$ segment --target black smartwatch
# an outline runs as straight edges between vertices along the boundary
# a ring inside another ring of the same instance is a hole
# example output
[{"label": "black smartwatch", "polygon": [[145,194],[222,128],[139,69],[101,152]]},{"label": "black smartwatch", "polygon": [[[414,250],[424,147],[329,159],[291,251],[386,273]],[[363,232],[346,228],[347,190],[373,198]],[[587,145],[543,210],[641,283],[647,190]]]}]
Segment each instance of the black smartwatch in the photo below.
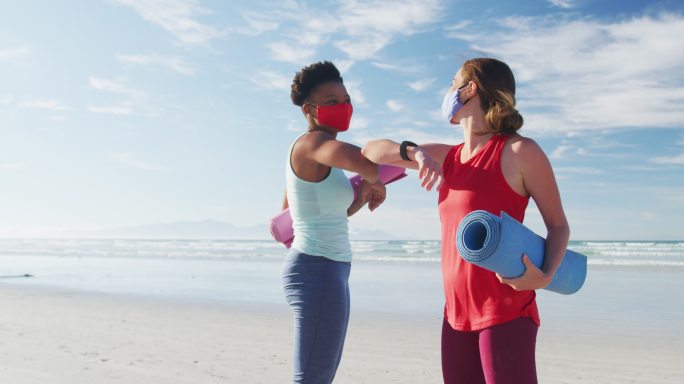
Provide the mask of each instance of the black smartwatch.
[{"label": "black smartwatch", "polygon": [[407,151],[407,147],[418,147],[418,145],[410,141],[403,141],[400,145],[400,150],[399,152],[402,159],[407,161],[411,161],[411,160],[408,156]]}]

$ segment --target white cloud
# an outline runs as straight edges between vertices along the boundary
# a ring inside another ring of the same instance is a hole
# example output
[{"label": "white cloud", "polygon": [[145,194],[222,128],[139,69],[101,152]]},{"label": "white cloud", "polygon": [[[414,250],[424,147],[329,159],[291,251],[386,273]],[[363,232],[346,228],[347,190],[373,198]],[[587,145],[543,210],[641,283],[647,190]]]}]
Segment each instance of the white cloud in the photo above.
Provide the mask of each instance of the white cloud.
[{"label": "white cloud", "polygon": [[295,120],[291,119],[287,121],[287,130],[293,132],[303,132],[303,127],[307,124],[306,123],[299,120]]},{"label": "white cloud", "polygon": [[414,75],[422,74],[424,65],[419,62],[415,60],[407,59],[391,62],[390,63],[378,61],[373,61],[371,64],[376,67],[386,71],[395,72],[401,74],[410,75]]},{"label": "white cloud", "polygon": [[108,79],[91,76],[89,78],[89,85],[93,88],[99,91],[122,95],[125,97],[117,103],[101,105],[93,104],[87,107],[88,111],[94,113],[121,115],[131,115],[138,113],[148,116],[155,116],[163,113],[162,109],[151,104],[147,93],[143,91],[130,86],[125,79]]},{"label": "white cloud", "polygon": [[518,102],[526,122],[525,127],[531,130],[554,133],[606,129],[659,127],[682,128],[684,96],[684,67],[680,66],[684,59],[684,40],[678,37],[684,35],[684,17],[673,14],[663,14],[656,17],[646,16],[615,22],[586,19],[573,20],[557,17],[522,18],[510,17],[499,21],[501,30],[492,33],[490,29],[481,31],[471,48],[502,59],[512,67],[518,81]]},{"label": "white cloud", "polygon": [[442,7],[439,0],[410,0],[399,2],[388,0],[384,1],[362,2],[355,0],[351,1],[342,1],[338,12],[341,16],[339,20],[340,28],[345,31],[349,38],[340,42],[338,46],[349,55],[351,59],[361,60],[373,57],[398,36],[409,36],[417,33],[427,26],[440,20]]},{"label": "white cloud", "polygon": [[12,49],[6,50],[0,50],[0,61],[18,61],[26,57],[31,52],[30,48],[23,47],[21,48]]},{"label": "white cloud", "polygon": [[617,153],[609,153],[592,147],[591,150],[583,147],[577,149],[576,154],[580,156],[592,157],[613,158],[617,159],[618,158],[622,158],[627,157],[627,153],[623,152]]},{"label": "white cloud", "polygon": [[438,122],[444,125],[449,126],[451,127],[452,125],[448,123],[446,123],[442,114],[441,110],[437,109],[433,109],[435,110],[431,110],[427,113],[427,117],[431,119],[434,122]]},{"label": "white cloud", "polygon": [[315,49],[310,47],[293,44],[282,42],[272,43],[267,46],[272,51],[272,57],[274,60],[298,64],[308,62],[315,52]]},{"label": "white cloud", "polygon": [[583,167],[553,167],[557,174],[568,174],[591,175],[597,175],[604,174],[604,171],[597,168]]},{"label": "white cloud", "polygon": [[376,129],[377,125],[369,124],[374,129],[366,129],[360,132],[355,132],[350,130],[353,134],[353,141],[361,146],[372,140],[385,138],[399,142],[405,140],[409,140],[419,144],[432,143],[440,143],[454,145],[463,142],[463,135],[462,130],[446,131],[442,133],[434,133],[433,130],[428,130],[412,128],[394,128]]},{"label": "white cloud", "polygon": [[61,101],[52,99],[37,99],[31,98],[20,102],[17,106],[21,108],[34,109],[40,109],[56,111],[66,111],[71,109],[64,105]]},{"label": "white cloud", "polygon": [[408,36],[420,32],[421,28],[439,21],[441,8],[439,0],[414,0],[399,2],[384,0],[369,2],[361,2],[355,1],[339,1],[337,9],[330,11],[319,9],[311,9],[305,4],[293,2],[286,2],[284,8],[273,12],[270,20],[288,21],[291,30],[286,33],[302,50],[312,49],[315,54],[316,49],[331,38],[335,38],[335,46],[347,54],[348,58],[355,61],[373,58],[385,47],[393,42],[397,36]]},{"label": "white cloud", "polygon": [[431,143],[456,144],[463,142],[463,130],[457,127],[453,127],[456,128],[452,131],[445,130],[443,133],[436,134],[433,132],[423,130],[407,128],[398,129],[392,136],[403,138],[408,138],[405,140],[410,140],[419,144]]},{"label": "white cloud", "polygon": [[551,153],[550,158],[555,159],[559,159],[563,158],[575,148],[572,146],[564,145],[560,145]]},{"label": "white cloud", "polygon": [[662,156],[664,157],[656,157],[649,160],[651,162],[656,164],[671,165],[684,165],[684,153],[677,155],[668,157]]},{"label": "white cloud", "polygon": [[107,114],[124,115],[131,115],[133,112],[132,106],[123,104],[121,105],[99,106],[88,106],[88,111],[95,113]]},{"label": "white cloud", "polygon": [[[306,127],[306,120],[303,119],[299,120],[291,119],[287,121],[287,130],[291,132],[297,132],[301,133],[304,132],[304,127]],[[354,121],[354,119],[351,120]]]},{"label": "white cloud", "polygon": [[383,49],[391,40],[389,36],[379,35],[367,36],[363,39],[355,39],[351,38],[339,41],[335,45],[352,59],[357,61],[366,60],[374,57],[376,53]]},{"label": "white cloud", "polygon": [[362,90],[361,89],[361,82],[356,80],[352,81],[345,81],[344,84],[346,89],[350,96],[352,103],[358,105],[366,105],[366,100]]},{"label": "white cloud", "polygon": [[472,26],[473,22],[469,20],[464,20],[455,24],[445,27],[444,29],[446,37],[451,38],[458,39],[466,41],[472,41],[476,40],[479,35]]},{"label": "white cloud", "polygon": [[426,90],[434,83],[436,79],[434,78],[427,78],[425,79],[421,79],[408,83],[408,86],[412,89],[417,92],[422,92]]},{"label": "white cloud", "polygon": [[386,102],[386,105],[391,111],[398,112],[404,109],[404,106],[399,102],[395,100],[391,99]]},{"label": "white cloud", "polygon": [[247,22],[249,28],[244,28],[236,29],[236,32],[254,36],[259,35],[265,32],[274,31],[278,29],[280,24],[278,21],[263,14],[255,12],[242,12],[241,15],[243,19]]},{"label": "white cloud", "polygon": [[375,58],[380,51],[393,42],[400,36],[408,36],[421,32],[427,26],[437,23],[440,19],[442,6],[440,0],[410,0],[398,2],[388,0],[364,1],[344,1],[340,0],[336,9],[328,10],[320,8],[312,9],[309,4],[292,1],[285,2],[271,12],[258,15],[247,13],[242,14],[243,18],[250,26],[249,30],[256,34],[277,30],[280,38],[287,38],[277,43],[267,44],[275,60],[296,63],[300,65],[315,55],[319,47],[334,38],[333,45],[345,53],[349,60],[357,61]]},{"label": "white cloud", "polygon": [[28,166],[24,163],[0,163],[0,169],[5,170],[15,170],[26,169]]},{"label": "white cloud", "polygon": [[354,116],[351,121],[350,128],[351,131],[363,130],[367,128],[369,124],[369,120],[366,118],[362,116]]},{"label": "white cloud", "polygon": [[309,61],[311,57],[315,54],[318,47],[326,42],[329,35],[336,29],[337,21],[330,16],[325,10],[311,10],[306,3],[301,3],[293,1],[281,2],[277,8],[260,14],[243,13],[242,16],[250,27],[246,29],[241,29],[242,33],[253,35],[259,35],[267,32],[278,31],[277,42],[265,45],[271,52],[271,56],[274,60],[287,62],[301,65]]},{"label": "white cloud", "polygon": [[110,160],[111,159],[118,163],[135,168],[150,171],[156,171],[163,169],[160,166],[138,159],[136,155],[129,153],[117,153],[110,156]]},{"label": "white cloud", "polygon": [[336,67],[337,67],[343,77],[344,75],[345,77],[345,73],[351,69],[355,62],[353,60],[337,59],[333,61]]},{"label": "white cloud", "polygon": [[184,75],[193,75],[195,70],[181,59],[174,57],[165,56],[154,54],[143,54],[141,55],[117,55],[117,59],[122,63],[142,65],[143,66],[159,66]]},{"label": "white cloud", "polygon": [[444,30],[448,32],[451,31],[458,31],[463,30],[472,25],[474,23],[470,20],[463,20],[451,25],[444,28]]},{"label": "white cloud", "polygon": [[567,9],[574,7],[573,1],[569,0],[546,0],[552,5],[560,8]]},{"label": "white cloud", "polygon": [[265,90],[276,90],[289,91],[292,83],[292,79],[281,74],[273,71],[267,70],[259,71],[250,77],[250,81],[258,87]]},{"label": "white cloud", "polygon": [[150,23],[158,25],[172,34],[182,43],[204,45],[213,39],[224,34],[214,27],[204,24],[197,20],[198,17],[212,13],[210,9],[198,5],[197,1],[191,0],[115,0],[120,4],[131,7],[144,19]]},{"label": "white cloud", "polygon": [[127,95],[131,97],[142,97],[146,95],[145,92],[138,90],[127,85],[125,81],[121,80],[113,80],[90,76],[89,81],[90,86],[96,89],[101,91]]}]

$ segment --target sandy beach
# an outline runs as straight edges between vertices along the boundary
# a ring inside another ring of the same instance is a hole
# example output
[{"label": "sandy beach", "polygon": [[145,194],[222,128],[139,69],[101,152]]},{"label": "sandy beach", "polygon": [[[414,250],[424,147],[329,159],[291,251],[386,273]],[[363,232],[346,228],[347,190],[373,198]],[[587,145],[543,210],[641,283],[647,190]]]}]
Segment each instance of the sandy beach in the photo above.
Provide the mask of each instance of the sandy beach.
[{"label": "sandy beach", "polygon": [[[117,296],[97,295],[63,291],[58,292],[32,288],[19,288],[0,285],[0,304],[3,308],[0,323],[0,382],[9,383],[284,383],[289,380],[292,330],[290,314],[286,306],[251,306],[211,308],[205,306]],[[439,383],[439,319],[406,320],[377,314],[370,317],[356,312],[350,326],[347,349],[336,383]]]},{"label": "sandy beach", "polygon": [[[289,310],[285,305],[265,304],[227,304],[217,305],[26,286],[0,282],[0,382],[21,384],[50,383],[284,383],[289,381],[292,328]],[[647,333],[637,330],[635,325],[596,321],[592,327],[580,319],[568,320],[566,316],[552,314],[540,329],[537,356],[540,383],[680,383],[684,381],[684,338],[681,333],[664,326]],[[358,310],[353,312],[344,356],[335,383],[440,383],[439,338],[441,317],[420,315],[415,316]]]}]

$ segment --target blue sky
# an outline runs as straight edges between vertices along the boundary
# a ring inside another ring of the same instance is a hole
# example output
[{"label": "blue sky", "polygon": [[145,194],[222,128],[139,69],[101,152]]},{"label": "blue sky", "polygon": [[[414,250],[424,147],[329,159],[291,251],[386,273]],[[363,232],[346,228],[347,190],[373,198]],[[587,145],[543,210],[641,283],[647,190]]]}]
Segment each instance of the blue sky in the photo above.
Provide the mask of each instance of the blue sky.
[{"label": "blue sky", "polygon": [[[278,211],[284,190],[286,146],[305,128],[305,120],[289,98],[289,83],[297,70],[313,61],[333,60],[341,70],[355,107],[352,128],[339,138],[360,145],[373,138],[454,143],[462,142],[461,127],[444,124],[439,117],[441,98],[462,60],[483,55],[506,60],[516,74],[518,106],[526,121],[521,133],[536,140],[550,157],[555,170],[574,239],[684,239],[684,31],[684,3],[677,1],[538,0],[534,1],[273,1],[93,0],[49,2],[30,0],[3,3],[0,19],[0,227],[3,236],[50,236],[74,229],[95,229],[190,220],[219,220],[242,226],[263,224]],[[400,237],[439,238],[435,193],[420,190],[414,173],[390,188],[387,203],[373,214],[362,213],[350,220],[353,230],[380,229]],[[525,223],[544,234],[536,207],[529,207]]]}]

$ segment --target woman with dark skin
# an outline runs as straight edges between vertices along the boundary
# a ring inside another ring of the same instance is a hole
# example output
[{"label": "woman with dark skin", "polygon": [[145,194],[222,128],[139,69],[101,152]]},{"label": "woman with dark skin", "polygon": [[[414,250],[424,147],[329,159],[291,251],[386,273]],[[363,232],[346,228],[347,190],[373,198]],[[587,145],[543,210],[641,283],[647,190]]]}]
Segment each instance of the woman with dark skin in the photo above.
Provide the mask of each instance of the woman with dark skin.
[{"label": "woman with dark skin", "polygon": [[[467,60],[455,75],[443,102],[442,110],[445,121],[463,127],[464,143],[458,145],[436,144],[416,145],[407,141],[401,144],[388,140],[374,140],[364,147],[363,154],[376,163],[418,169],[422,184],[428,191],[435,185],[439,191],[439,210],[442,227],[442,269],[446,303],[442,331],[442,367],[444,382],[448,384],[521,384],[536,383],[535,349],[537,329],[540,324],[534,290],[543,288],[550,283],[563,258],[569,237],[569,228],[563,209],[559,192],[550,162],[540,147],[533,140],[517,134],[524,121],[515,108],[515,81],[510,68],[503,62],[488,58]],[[497,215],[504,211],[522,223],[529,198],[535,200],[547,229],[544,265],[539,270],[526,255],[510,255],[521,258],[527,270],[518,278],[508,279],[468,263],[461,258],[456,247],[456,230],[463,217],[474,210],[484,210]]]},{"label": "woman with dark skin", "polygon": [[[331,62],[319,62],[303,68],[293,79],[291,96],[293,103],[300,107],[307,122],[307,130],[292,143],[286,161],[287,188],[283,208],[290,207],[295,237],[283,267],[284,292],[294,314],[295,330],[293,383],[328,384],[332,382],[341,358],[349,317],[350,300],[348,282],[352,256],[346,219],[367,204],[371,212],[385,200],[385,187],[378,179],[378,166],[363,156],[359,147],[336,139],[338,134],[348,129],[352,112],[351,101],[338,71]],[[360,174],[363,180],[355,194],[352,186],[342,169]]]}]

